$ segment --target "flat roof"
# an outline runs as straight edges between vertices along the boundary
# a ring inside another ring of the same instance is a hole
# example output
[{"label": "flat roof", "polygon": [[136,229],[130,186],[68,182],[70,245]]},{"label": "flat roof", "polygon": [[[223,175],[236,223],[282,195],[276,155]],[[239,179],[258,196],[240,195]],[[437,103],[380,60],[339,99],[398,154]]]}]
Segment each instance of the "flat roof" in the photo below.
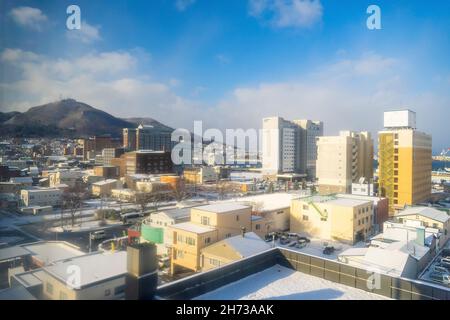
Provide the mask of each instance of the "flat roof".
[{"label": "flat roof", "polygon": [[373,203],[373,201],[371,200],[364,200],[354,199],[344,198],[341,198],[337,199],[329,201],[329,203],[331,203],[335,205],[350,207],[353,207],[366,204],[369,203]]},{"label": "flat roof", "polygon": [[212,212],[217,213],[227,213],[227,212],[239,210],[251,208],[250,206],[237,203],[234,203],[227,202],[223,203],[219,203],[207,205],[196,207],[194,208],[196,209],[204,211]]},{"label": "flat roof", "polygon": [[75,266],[80,268],[81,274],[79,288],[82,288],[93,284],[124,275],[127,271],[127,254],[124,250],[112,253],[108,252],[98,252],[76,257],[62,261],[54,265],[42,268],[47,272],[57,278],[62,282],[66,283],[71,274],[67,272],[69,266]]},{"label": "flat roof", "polygon": [[29,252],[30,252],[33,257],[45,264],[49,264],[54,262],[60,260],[66,259],[78,256],[84,255],[85,253],[81,251],[74,246],[66,242],[58,241],[48,241],[44,242],[38,242],[30,244],[23,245],[22,247]]},{"label": "flat roof", "polygon": [[207,226],[197,224],[190,222],[183,222],[185,223],[174,224],[169,227],[173,228],[190,232],[199,234],[204,233],[210,232],[216,230],[215,228]]},{"label": "flat roof", "polygon": [[0,261],[4,261],[29,255],[32,254],[27,250],[25,249],[20,246],[11,246],[13,247],[3,248],[5,249],[0,249]]},{"label": "flat roof", "polygon": [[242,279],[223,286],[215,290],[195,298],[197,300],[388,300],[388,298],[359,289],[344,285],[296,271],[279,265],[276,265]]},{"label": "flat roof", "polygon": [[432,220],[435,220],[444,223],[448,220],[450,219],[450,216],[444,211],[436,209],[432,207],[410,207],[394,215],[397,216],[418,215],[420,215],[428,218]]},{"label": "flat roof", "polygon": [[300,197],[298,194],[284,193],[273,193],[271,194],[265,194],[252,196],[248,196],[237,198],[230,200],[225,201],[228,202],[233,202],[238,203],[244,205],[252,205],[259,204],[262,206],[258,210],[265,211],[271,211],[279,209],[290,208],[291,200]]}]

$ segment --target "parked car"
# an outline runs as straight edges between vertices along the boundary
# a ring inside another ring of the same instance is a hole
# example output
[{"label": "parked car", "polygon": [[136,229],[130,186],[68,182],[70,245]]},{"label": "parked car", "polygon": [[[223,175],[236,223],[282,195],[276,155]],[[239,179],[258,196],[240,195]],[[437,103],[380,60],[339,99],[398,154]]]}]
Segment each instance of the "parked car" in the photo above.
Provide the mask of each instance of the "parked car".
[{"label": "parked car", "polygon": [[286,237],[285,238],[284,236],[280,238],[280,244],[282,245],[286,245],[290,243],[292,241],[290,240]]},{"label": "parked car", "polygon": [[308,242],[304,239],[300,239],[297,241],[296,248],[302,248],[306,247],[306,246]]},{"label": "parked car", "polygon": [[306,237],[303,236],[299,236],[298,239],[300,241],[305,241],[306,243],[310,243],[310,239]]},{"label": "parked car", "polygon": [[440,262],[442,265],[446,267],[450,267],[450,258],[442,258]]},{"label": "parked car", "polygon": [[270,233],[265,235],[265,240],[266,242],[270,242],[274,240],[277,240],[279,237],[277,233],[276,232],[272,232]]},{"label": "parked car", "polygon": [[100,240],[106,238],[106,234],[104,230],[98,230],[100,231],[96,231],[90,234],[91,241],[92,240]]},{"label": "parked car", "polygon": [[299,242],[295,241],[291,241],[288,245],[288,247],[292,247],[297,246],[295,245]]},{"label": "parked car", "polygon": [[450,285],[450,274],[446,273],[435,272],[431,272],[429,276],[431,280],[447,285]]},{"label": "parked car", "polygon": [[327,255],[331,255],[335,250],[336,249],[332,246],[326,246],[323,251],[323,254]]}]

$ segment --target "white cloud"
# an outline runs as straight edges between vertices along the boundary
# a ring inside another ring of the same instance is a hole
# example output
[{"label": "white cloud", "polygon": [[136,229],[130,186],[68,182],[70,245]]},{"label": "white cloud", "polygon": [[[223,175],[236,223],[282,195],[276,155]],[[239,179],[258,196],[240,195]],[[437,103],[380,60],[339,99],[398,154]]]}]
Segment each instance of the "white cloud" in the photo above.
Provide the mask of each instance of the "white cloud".
[{"label": "white cloud", "polygon": [[249,14],[262,19],[267,19],[272,26],[281,28],[286,27],[308,28],[321,21],[323,10],[320,0],[249,0]]},{"label": "white cloud", "polygon": [[196,1],[197,0],[176,0],[175,2],[175,6],[178,11],[185,11],[189,6],[193,5]]},{"label": "white cloud", "polygon": [[44,23],[48,20],[45,14],[39,9],[30,7],[23,6],[15,8],[10,11],[10,15],[15,22],[19,25],[23,27],[29,28],[34,30],[41,31]]},{"label": "white cloud", "polygon": [[85,21],[82,21],[80,29],[67,30],[66,33],[68,38],[73,40],[80,41],[87,44],[96,41],[101,40],[100,31],[100,27],[91,25]]}]

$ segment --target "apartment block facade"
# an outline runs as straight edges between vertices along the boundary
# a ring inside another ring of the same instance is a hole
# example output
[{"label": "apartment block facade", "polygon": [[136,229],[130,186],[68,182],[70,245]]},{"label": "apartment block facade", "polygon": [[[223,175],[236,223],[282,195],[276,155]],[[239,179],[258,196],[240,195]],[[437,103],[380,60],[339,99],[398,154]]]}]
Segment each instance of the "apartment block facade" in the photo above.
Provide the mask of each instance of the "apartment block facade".
[{"label": "apartment block facade", "polygon": [[[400,209],[407,205],[411,205],[420,203],[429,200],[431,193],[432,149],[432,136],[415,129],[415,113],[406,109],[407,111],[389,112],[385,116],[385,130],[380,132],[378,136],[378,142],[379,146],[378,151],[379,166],[378,170],[380,195],[389,198],[390,212],[392,215],[396,209]],[[393,121],[389,116],[393,113],[399,113],[404,114],[404,120]]]},{"label": "apartment block facade", "polygon": [[318,150],[316,173],[318,180],[320,194],[343,193],[351,193],[352,183],[357,182],[362,178],[369,181],[373,180],[373,141],[369,132],[363,132],[341,131],[339,136],[329,136],[319,137],[317,142]]}]

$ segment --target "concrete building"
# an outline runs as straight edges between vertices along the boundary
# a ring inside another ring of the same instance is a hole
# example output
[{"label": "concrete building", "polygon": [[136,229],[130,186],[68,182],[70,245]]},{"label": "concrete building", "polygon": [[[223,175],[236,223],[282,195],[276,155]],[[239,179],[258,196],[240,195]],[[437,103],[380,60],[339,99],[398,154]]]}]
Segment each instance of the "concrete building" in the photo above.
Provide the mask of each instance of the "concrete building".
[{"label": "concrete building", "polygon": [[215,182],[218,180],[218,176],[214,168],[215,167],[207,166],[203,166],[199,167],[194,167],[184,168],[183,175],[185,183],[190,184],[202,184],[210,182]]},{"label": "concrete building", "polygon": [[440,210],[430,207],[416,206],[418,207],[408,207],[405,209],[396,213],[393,217],[395,222],[404,223],[410,225],[421,226],[427,228],[433,228],[438,230],[440,234],[439,241],[439,245],[442,246],[444,245],[450,236],[450,216],[448,212],[444,210]]},{"label": "concrete building", "polygon": [[114,189],[119,189],[122,185],[119,180],[115,179],[108,179],[106,180],[97,182],[92,184],[91,188],[91,192],[93,196],[103,197],[107,196],[111,196],[113,188]]},{"label": "concrete building", "polygon": [[202,249],[201,250],[201,267],[202,271],[205,271],[222,266],[229,263],[269,250],[271,246],[263,240],[256,234],[252,232],[244,233],[243,234],[224,239]]},{"label": "concrete building", "polygon": [[138,151],[128,152],[124,154],[119,158],[112,159],[112,164],[119,167],[120,175],[121,177],[134,174],[152,174],[173,173],[173,165],[170,152],[145,150],[140,150]]},{"label": "concrete building", "polygon": [[152,125],[144,125],[140,124],[137,128],[123,128],[123,146],[129,151],[145,150],[164,151],[172,151],[173,142],[171,140],[171,135],[172,131],[170,128],[166,128],[156,127]]},{"label": "concrete building", "polygon": [[397,209],[409,205],[414,205],[429,200],[431,195],[432,148],[432,137],[425,133],[416,130],[415,125],[415,112],[408,110],[399,111],[385,112],[385,130],[380,132],[378,136],[378,153],[379,165],[378,169],[379,183],[379,191],[381,195],[389,198],[391,215]]},{"label": "concrete building", "polygon": [[121,155],[125,153],[125,149],[123,148],[104,148],[102,151],[101,158],[102,156],[102,162],[104,166],[111,166],[111,160],[115,158],[119,158]]},{"label": "concrete building", "polygon": [[47,176],[49,180],[49,187],[56,187],[63,184],[67,185],[68,187],[73,188],[79,185],[83,182],[83,177],[84,173],[82,171],[78,170],[58,170],[56,171],[50,171],[46,173]]},{"label": "concrete building", "polygon": [[173,246],[171,252],[171,273],[176,273],[181,269],[186,269],[196,271],[201,271],[200,258],[200,250],[207,246],[220,240],[240,234],[244,230],[251,230],[251,207],[233,203],[221,203],[191,208],[190,222],[172,225],[168,229],[172,232]]},{"label": "concrete building", "polygon": [[333,196],[313,196],[292,200],[291,206],[290,227],[290,231],[308,235],[306,236],[328,240],[335,240],[344,243],[352,244],[367,239],[372,232],[373,221],[373,205],[372,201],[355,199],[341,198]]},{"label": "concrete building", "polygon": [[128,151],[135,151],[137,150],[136,131],[137,131],[136,128],[124,128],[123,131],[123,147]]},{"label": "concrete building", "polygon": [[388,221],[383,224],[383,232],[377,235],[371,239],[369,247],[361,248],[351,248],[340,253],[338,257],[339,261],[353,266],[376,271],[387,275],[415,279],[436,254],[436,240],[438,233],[436,229],[427,228],[420,226]]},{"label": "concrete building", "polygon": [[108,179],[113,179],[119,177],[119,168],[115,166],[108,165],[104,165],[102,166],[98,166],[94,167],[93,172],[94,170],[94,176],[99,176]]},{"label": "concrete building", "polygon": [[262,147],[262,155],[263,171],[267,174],[290,173],[308,173],[311,177],[315,171],[316,147],[316,137],[323,135],[323,123],[319,121],[301,120],[288,121],[280,117],[263,118]]},{"label": "concrete building", "polygon": [[63,192],[59,189],[53,188],[36,188],[34,189],[29,189],[21,190],[20,196],[22,204],[27,207],[42,206],[56,206],[60,204],[61,198]]},{"label": "concrete building", "polygon": [[341,131],[339,136],[333,136],[319,137],[317,142],[318,148],[318,152],[316,172],[318,180],[320,194],[341,193],[351,193],[352,183],[357,182],[363,177],[367,181],[371,181],[373,177],[373,141],[369,132],[361,132]]}]

